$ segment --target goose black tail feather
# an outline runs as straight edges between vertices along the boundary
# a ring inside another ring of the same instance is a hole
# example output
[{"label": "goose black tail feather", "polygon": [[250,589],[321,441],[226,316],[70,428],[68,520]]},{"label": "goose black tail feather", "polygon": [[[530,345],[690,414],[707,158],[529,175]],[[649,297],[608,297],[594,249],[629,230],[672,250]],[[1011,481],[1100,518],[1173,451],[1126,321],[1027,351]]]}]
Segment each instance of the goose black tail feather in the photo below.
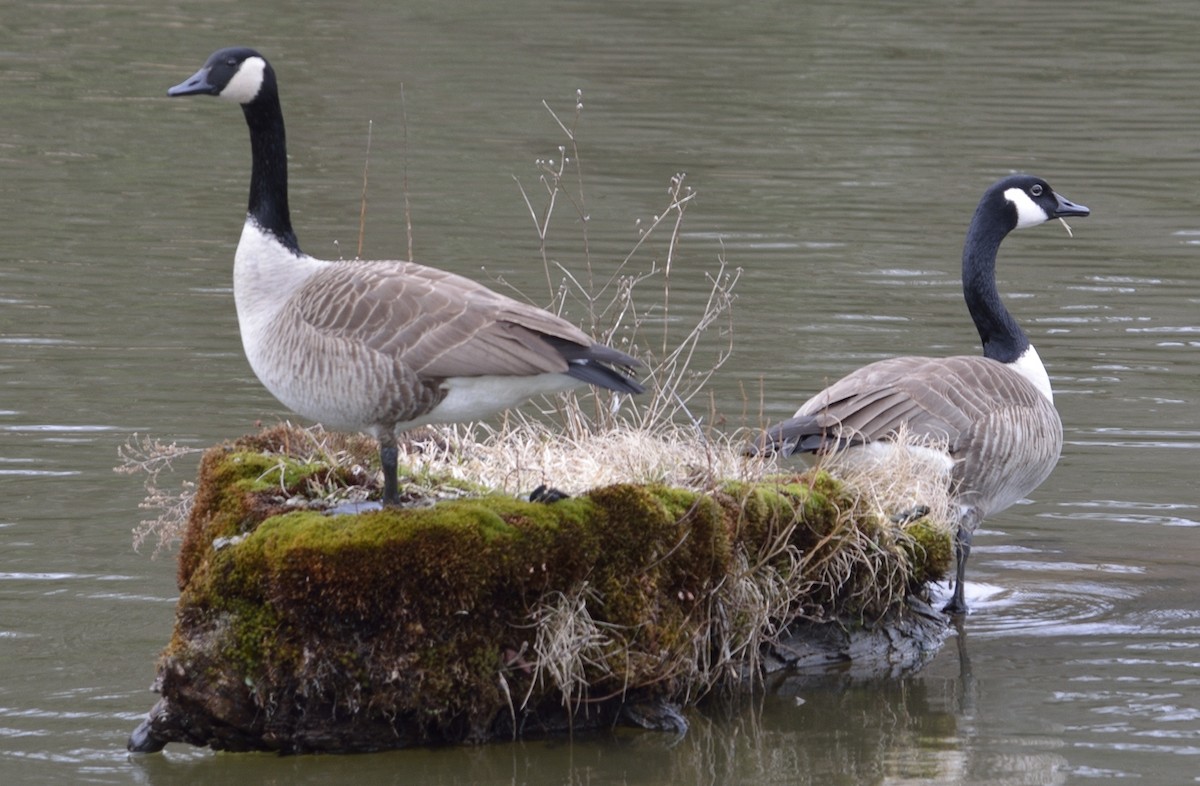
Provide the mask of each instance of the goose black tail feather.
[{"label": "goose black tail feather", "polygon": [[583,346],[567,340],[549,336],[542,337],[559,352],[568,363],[567,375],[593,385],[618,392],[633,394],[641,394],[646,390],[638,381],[618,370],[615,366],[631,369],[642,365],[639,361],[630,355],[602,344]]},{"label": "goose black tail feather", "polygon": [[633,394],[639,394],[644,392],[645,388],[637,381],[615,369],[598,362],[586,360],[572,360],[566,373],[572,377],[593,385],[618,392]]},{"label": "goose black tail feather", "polygon": [[757,440],[746,448],[746,455],[772,454],[777,453],[784,456],[790,456],[796,453],[832,453],[850,446],[864,443],[861,438],[839,436],[819,424],[816,418],[810,415],[800,415],[788,419],[768,428]]}]

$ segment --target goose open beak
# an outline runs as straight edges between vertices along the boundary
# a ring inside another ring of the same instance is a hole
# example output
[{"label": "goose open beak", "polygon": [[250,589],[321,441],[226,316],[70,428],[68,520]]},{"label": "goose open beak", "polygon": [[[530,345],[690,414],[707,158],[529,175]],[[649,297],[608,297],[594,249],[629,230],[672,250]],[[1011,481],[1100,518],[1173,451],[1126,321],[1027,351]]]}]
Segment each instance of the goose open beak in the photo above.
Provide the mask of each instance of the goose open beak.
[{"label": "goose open beak", "polygon": [[1087,217],[1090,213],[1090,209],[1085,206],[1077,204],[1056,193],[1054,195],[1057,201],[1052,218],[1081,217]]}]

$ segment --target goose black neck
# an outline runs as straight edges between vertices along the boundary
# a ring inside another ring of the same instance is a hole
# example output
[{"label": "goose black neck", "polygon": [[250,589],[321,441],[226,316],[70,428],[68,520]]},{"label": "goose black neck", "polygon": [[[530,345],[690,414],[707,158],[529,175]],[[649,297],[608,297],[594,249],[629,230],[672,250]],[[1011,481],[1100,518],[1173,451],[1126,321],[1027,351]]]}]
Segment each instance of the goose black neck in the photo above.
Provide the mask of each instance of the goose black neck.
[{"label": "goose black neck", "polygon": [[271,233],[286,247],[297,254],[301,253],[291,223],[288,203],[286,135],[278,93],[264,84],[263,92],[253,101],[242,106],[249,129],[252,155],[252,168],[248,212],[261,228]]},{"label": "goose black neck", "polygon": [[1002,302],[996,285],[995,266],[1000,244],[1015,224],[1015,217],[1009,217],[1011,208],[988,204],[985,200],[978,208],[969,228],[964,246],[962,276],[964,295],[968,310],[980,335],[984,356],[1005,363],[1015,362],[1030,345],[1028,337]]}]

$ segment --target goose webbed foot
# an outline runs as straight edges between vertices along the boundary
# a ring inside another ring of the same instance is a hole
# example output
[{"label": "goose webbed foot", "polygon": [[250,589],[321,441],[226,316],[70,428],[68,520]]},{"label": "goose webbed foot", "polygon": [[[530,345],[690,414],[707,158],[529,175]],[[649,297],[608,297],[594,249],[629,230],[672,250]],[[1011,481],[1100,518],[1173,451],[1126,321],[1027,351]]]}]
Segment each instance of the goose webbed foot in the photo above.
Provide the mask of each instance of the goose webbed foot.
[{"label": "goose webbed foot", "polygon": [[890,521],[895,524],[903,526],[923,518],[929,514],[930,508],[925,505],[917,505],[896,513],[890,516]]},{"label": "goose webbed foot", "polygon": [[538,503],[549,504],[567,499],[571,496],[555,488],[542,484],[533,490],[529,496],[529,501]]},{"label": "goose webbed foot", "polygon": [[964,599],[960,597],[960,593],[961,584],[956,586],[955,593],[951,600],[943,606],[942,612],[948,615],[957,617],[964,616],[968,613],[968,608]]}]

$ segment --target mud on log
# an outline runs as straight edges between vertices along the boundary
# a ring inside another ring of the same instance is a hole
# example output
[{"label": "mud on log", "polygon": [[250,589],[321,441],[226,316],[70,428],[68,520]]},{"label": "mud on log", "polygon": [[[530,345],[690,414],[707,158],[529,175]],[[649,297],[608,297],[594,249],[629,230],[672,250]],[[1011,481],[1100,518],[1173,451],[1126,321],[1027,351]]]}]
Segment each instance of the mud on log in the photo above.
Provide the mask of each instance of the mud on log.
[{"label": "mud on log", "polygon": [[341,469],[287,454],[288,436],[279,428],[211,449],[202,461],[197,493],[179,560],[180,597],[173,636],[160,659],[155,688],[162,696],[129,740],[130,750],[149,753],[177,741],[224,750],[369,751],[416,745],[488,741],[629,723],[680,732],[687,728],[680,710],[715,688],[782,668],[821,668],[853,658],[881,671],[917,663],[937,650],[946,622],[917,600],[951,565],[950,533],[924,520],[899,527],[863,510],[833,477],[819,472],[768,483],[727,483],[706,493],[652,485],[614,485],[547,505],[491,495],[441,502],[431,506],[334,516],[295,505],[316,477],[326,486]]}]

